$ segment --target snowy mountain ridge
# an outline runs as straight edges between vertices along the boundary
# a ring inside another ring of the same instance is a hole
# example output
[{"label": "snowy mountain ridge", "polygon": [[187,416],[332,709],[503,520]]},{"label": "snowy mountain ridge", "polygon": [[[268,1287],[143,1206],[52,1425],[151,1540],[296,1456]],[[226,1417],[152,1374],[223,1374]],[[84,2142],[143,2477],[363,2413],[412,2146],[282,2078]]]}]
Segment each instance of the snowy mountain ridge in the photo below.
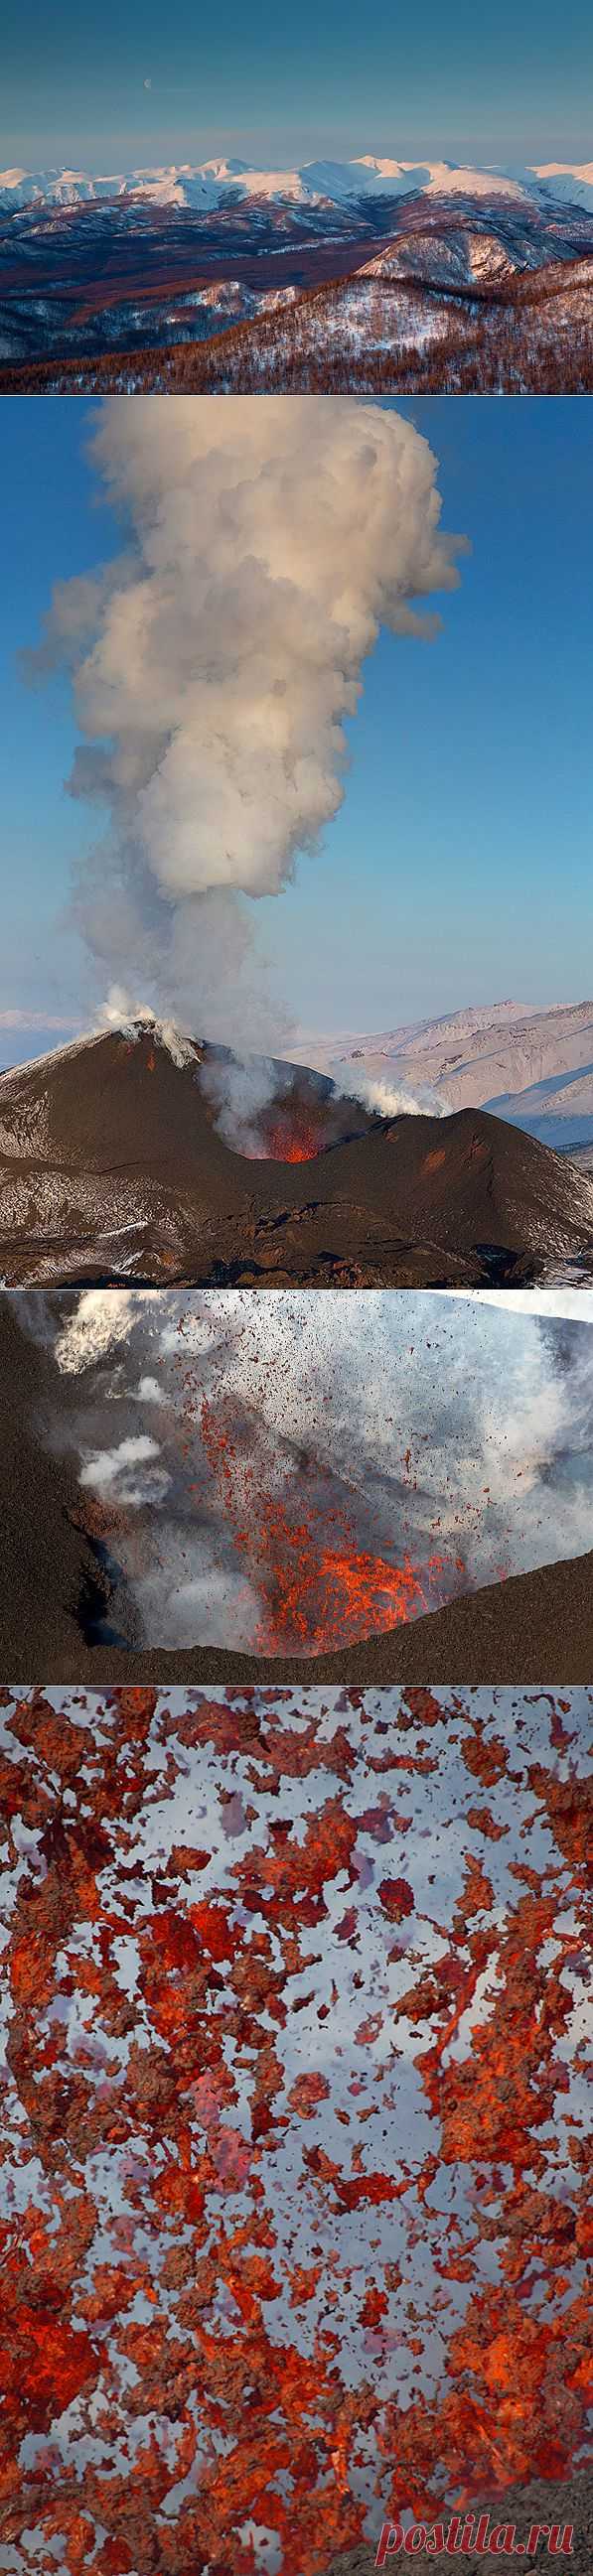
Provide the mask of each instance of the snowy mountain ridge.
[{"label": "snowy mountain ridge", "polygon": [[452,1111],[470,1106],[488,1109],[556,1147],[593,1144],[593,1000],[540,1008],[511,1001],[461,1009],[448,1015],[373,1034],[348,1034],[302,1039],[310,1064],[339,1078],[339,1070],[354,1067],[367,1082],[395,1080],[405,1088],[427,1087],[435,1104]]},{"label": "snowy mountain ridge", "polygon": [[538,204],[565,203],[593,210],[593,163],[528,165],[521,167],[484,166],[441,161],[409,162],[386,156],[362,155],[349,161],[321,160],[288,169],[260,169],[238,159],[214,158],[193,166],[190,162],[101,174],[63,168],[31,172],[19,166],[0,172],[0,209],[17,212],[37,205],[66,208],[135,197],[156,205],[208,210],[234,198],[307,205],[352,203],[362,198],[392,198],[409,196],[483,198],[499,197]]}]

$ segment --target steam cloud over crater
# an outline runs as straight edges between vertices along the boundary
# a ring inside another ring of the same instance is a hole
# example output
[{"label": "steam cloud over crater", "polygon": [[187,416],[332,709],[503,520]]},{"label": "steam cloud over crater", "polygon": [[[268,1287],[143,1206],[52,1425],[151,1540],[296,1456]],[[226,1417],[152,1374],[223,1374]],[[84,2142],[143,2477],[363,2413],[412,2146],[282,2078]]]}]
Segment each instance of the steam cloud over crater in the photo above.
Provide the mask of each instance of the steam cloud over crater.
[{"label": "steam cloud over crater", "polygon": [[98,575],[57,585],[40,650],[25,657],[30,675],[68,665],[82,735],[69,784],[75,797],[96,800],[108,816],[107,836],[82,867],[76,898],[76,917],[102,972],[132,973],[150,999],[207,1017],[210,1033],[227,1032],[232,1006],[240,1040],[250,1044],[249,1004],[237,1005],[250,899],[278,893],[291,874],[297,851],[314,848],[342,800],[346,720],[357,711],[362,666],[383,624],[400,633],[430,638],[440,621],[422,600],[456,585],[459,544],[441,531],[435,459],[425,439],[393,411],[354,399],[247,399],[213,405],[206,399],[176,398],[166,403],[104,404],[90,445],[94,462],[125,525],[125,550]]}]

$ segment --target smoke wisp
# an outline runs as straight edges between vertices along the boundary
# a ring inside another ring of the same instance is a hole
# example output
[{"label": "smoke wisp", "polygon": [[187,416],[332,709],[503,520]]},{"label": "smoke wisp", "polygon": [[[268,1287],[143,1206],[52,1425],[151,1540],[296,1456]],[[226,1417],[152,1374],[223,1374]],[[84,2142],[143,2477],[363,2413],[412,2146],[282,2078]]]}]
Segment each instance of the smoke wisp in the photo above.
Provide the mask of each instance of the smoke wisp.
[{"label": "smoke wisp", "polygon": [[391,1083],[384,1077],[373,1077],[338,1060],[331,1065],[331,1077],[343,1096],[358,1101],[371,1112],[375,1112],[384,1118],[392,1118],[404,1114],[428,1115],[441,1118],[449,1114],[448,1105],[428,1088],[423,1087],[414,1092],[401,1083]]}]

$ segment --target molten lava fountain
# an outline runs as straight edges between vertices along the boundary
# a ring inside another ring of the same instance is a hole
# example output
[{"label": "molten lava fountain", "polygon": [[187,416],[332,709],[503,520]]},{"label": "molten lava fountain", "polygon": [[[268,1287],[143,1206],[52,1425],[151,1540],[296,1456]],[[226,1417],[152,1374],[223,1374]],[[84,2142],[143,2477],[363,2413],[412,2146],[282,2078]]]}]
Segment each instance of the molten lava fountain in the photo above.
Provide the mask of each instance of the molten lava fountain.
[{"label": "molten lava fountain", "polygon": [[202,1440],[235,1547],[263,1604],[256,1646],[265,1653],[322,1653],[390,1629],[415,1617],[458,1590],[464,1562],[458,1557],[450,1568],[442,1555],[432,1555],[423,1569],[415,1569],[406,1553],[400,1565],[356,1546],[356,1533],[345,1511],[330,1499],[320,1468],[314,1467],[317,1488],[302,1511],[304,1473],[297,1501],[271,1489],[269,1460],[250,1421],[247,1430],[227,1400],[215,1404],[203,1395],[200,1410]]}]

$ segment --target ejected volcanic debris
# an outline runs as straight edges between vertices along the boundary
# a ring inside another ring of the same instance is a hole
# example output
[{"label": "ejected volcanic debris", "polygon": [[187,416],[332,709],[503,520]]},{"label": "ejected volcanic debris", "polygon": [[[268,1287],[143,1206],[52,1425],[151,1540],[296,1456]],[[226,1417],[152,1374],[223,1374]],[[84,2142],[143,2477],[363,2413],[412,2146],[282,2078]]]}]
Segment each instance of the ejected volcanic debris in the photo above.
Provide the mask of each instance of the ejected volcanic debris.
[{"label": "ejected volcanic debris", "polygon": [[593,1275],[593,1182],[588,1173],[492,1114],[468,1107],[445,1118],[411,1112],[386,1117],[341,1094],[330,1078],[280,1060],[259,1068],[234,1069],[231,1053],[178,1035],[145,1018],[132,1027],[89,1037],[0,1076],[0,1263],[5,1286],[139,1283],[217,1286],[518,1286],[542,1281],[562,1263]]},{"label": "ejected volcanic debris", "polygon": [[503,1680],[577,1682],[590,1674],[593,1639],[591,1532],[593,1341],[589,1295],[474,1298],[363,1294],[355,1301],[295,1293],[263,1300],[248,1292],[147,1292],[138,1289],[4,1295],[0,1300],[0,1514],[3,1537],[0,1601],[1,1668],[16,1682],[42,1672],[45,1680],[242,1681],[262,1672],[275,1681],[485,1681],[495,1671]]},{"label": "ejected volcanic debris", "polygon": [[591,1692],[252,1691],[84,1690],[0,1692],[0,1758],[4,1819],[0,1907],[6,2044],[1,2148],[5,2301],[0,2360],[6,2440],[0,2531],[13,2576],[51,2565],[120,2576],[298,2576],[370,2575],[382,2524],[404,2512],[414,2534],[495,2489],[491,2523],[524,2522],[515,2498],[529,2479],[533,2519],[590,2522],[579,2474],[587,2432],[586,1872]]}]

